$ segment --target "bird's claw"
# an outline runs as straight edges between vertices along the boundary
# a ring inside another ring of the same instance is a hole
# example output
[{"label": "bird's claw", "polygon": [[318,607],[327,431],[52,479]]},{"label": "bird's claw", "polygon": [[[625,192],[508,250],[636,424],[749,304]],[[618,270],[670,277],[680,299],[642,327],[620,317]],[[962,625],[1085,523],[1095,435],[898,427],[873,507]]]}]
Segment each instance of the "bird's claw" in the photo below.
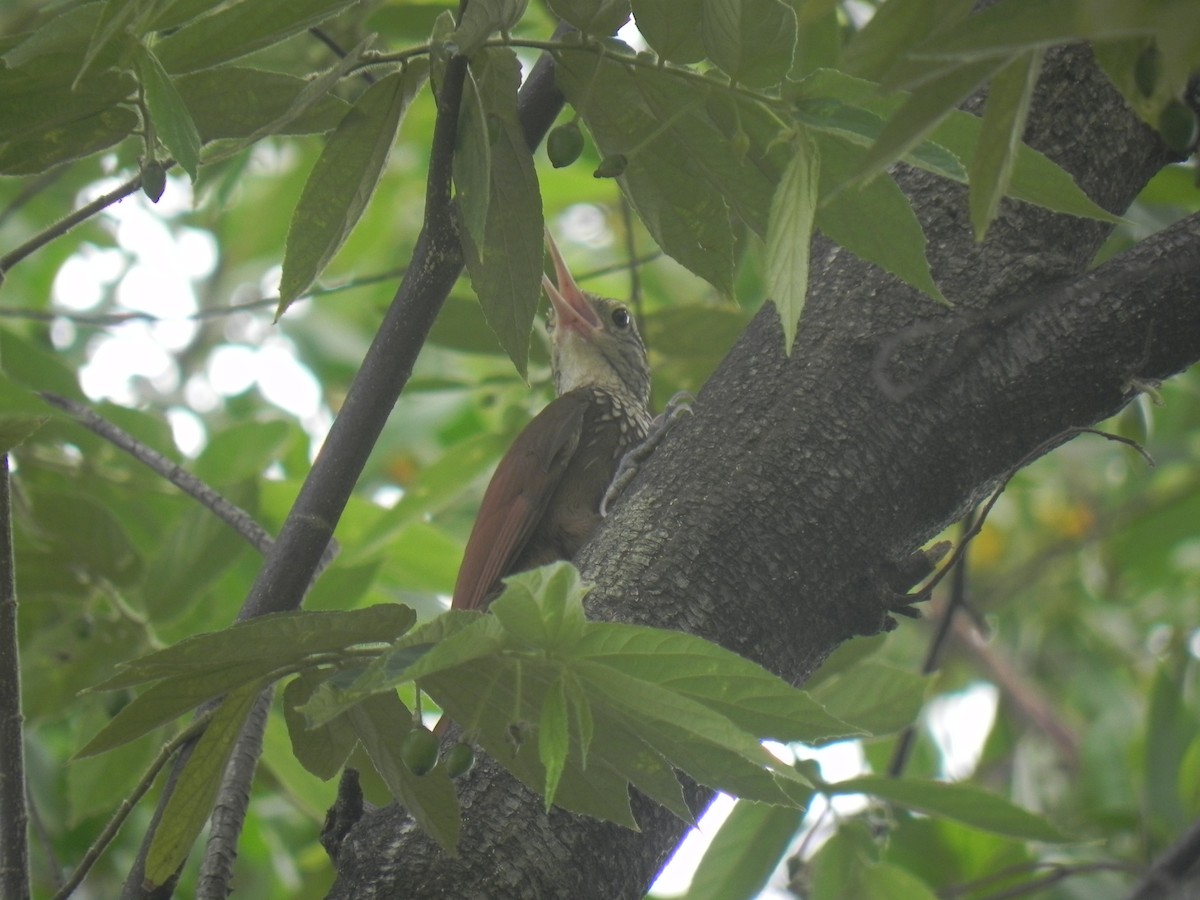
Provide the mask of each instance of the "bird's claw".
[{"label": "bird's claw", "polygon": [[652,422],[645,439],[626,453],[622,458],[613,479],[601,500],[599,511],[602,518],[607,516],[608,508],[623,491],[635,476],[642,462],[648,458],[665,436],[676,419],[684,415],[691,415],[694,397],[689,391],[680,391],[671,397],[664,409]]}]

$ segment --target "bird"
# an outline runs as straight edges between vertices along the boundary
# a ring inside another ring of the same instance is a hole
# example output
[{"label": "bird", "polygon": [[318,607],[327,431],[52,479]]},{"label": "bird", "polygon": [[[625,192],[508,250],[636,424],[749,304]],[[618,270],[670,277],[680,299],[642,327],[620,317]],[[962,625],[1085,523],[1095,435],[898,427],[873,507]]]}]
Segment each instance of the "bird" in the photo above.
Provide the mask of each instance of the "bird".
[{"label": "bird", "polygon": [[628,304],[580,290],[548,231],[545,240],[555,273],[555,282],[543,273],[542,285],[551,303],[546,325],[551,345],[551,367],[556,396],[520,433],[499,463],[487,487],[465,549],[450,608],[484,611],[500,593],[503,577],[560,560],[571,560],[601,520],[603,503],[624,456],[646,440],[652,421],[648,409],[651,379],[645,346]]}]

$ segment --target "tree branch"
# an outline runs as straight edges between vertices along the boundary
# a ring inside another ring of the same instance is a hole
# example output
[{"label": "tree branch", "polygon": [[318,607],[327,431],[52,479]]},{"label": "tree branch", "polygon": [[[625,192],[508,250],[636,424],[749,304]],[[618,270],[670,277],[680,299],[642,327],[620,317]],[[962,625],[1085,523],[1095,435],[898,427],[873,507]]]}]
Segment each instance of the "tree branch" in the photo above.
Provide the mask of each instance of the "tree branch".
[{"label": "tree branch", "polygon": [[[431,156],[424,227],[417,241],[411,263],[320,452],[238,617],[239,621],[270,613],[298,608],[345,505],[372,448],[412,370],[417,355],[441,307],[462,270],[463,260],[450,200],[451,160],[457,132],[458,110],[467,63],[465,56],[450,59],[442,83]],[[518,106],[527,137],[536,146],[563,105],[548,63],[539,62],[522,88]],[[174,883],[153,891],[143,889],[145,857],[153,831],[191,748],[185,748],[173,769],[139,855],[124,887],[124,898],[170,897]]]},{"label": "tree branch", "polygon": [[[890,575],[920,545],[989,494],[1007,471],[1033,448],[1069,427],[1101,421],[1135,396],[1131,377],[1163,378],[1200,357],[1200,260],[1195,221],[1164,233],[1095,273],[1081,278],[1109,227],[1007,202],[985,245],[974,243],[964,189],[906,170],[899,177],[926,229],[934,272],[957,308],[948,312],[822,238],[815,241],[808,303],[792,355],[786,358],[778,316],[768,304],[700,393],[691,416],[673,429],[575,561],[595,586],[587,601],[592,617],[679,629],[717,641],[796,683],[802,682],[841,640],[893,626],[888,610],[897,603]],[[459,789],[465,819],[460,858],[449,861],[396,806],[366,814],[341,845],[334,897],[469,896],[517,885],[526,896],[639,897],[686,828],[685,822],[638,801],[639,833],[552,811],[494,765],[478,767]],[[1156,137],[1130,114],[1082,47],[1049,53],[1025,138],[1071,172],[1090,195],[1108,209],[1122,210],[1168,157]],[[884,368],[895,383],[914,383],[939,366],[937,377],[901,401],[888,399],[872,369],[885,341],[920,320],[969,316],[1026,298],[1039,286],[1059,280],[1064,287],[981,327],[904,344]]]}]

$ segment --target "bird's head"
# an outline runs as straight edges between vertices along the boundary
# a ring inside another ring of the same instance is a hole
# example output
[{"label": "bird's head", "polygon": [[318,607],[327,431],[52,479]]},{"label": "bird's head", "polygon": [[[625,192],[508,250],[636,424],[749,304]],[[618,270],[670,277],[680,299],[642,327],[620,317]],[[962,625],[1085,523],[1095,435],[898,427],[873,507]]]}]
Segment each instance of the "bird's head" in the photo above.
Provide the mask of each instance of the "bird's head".
[{"label": "bird's head", "polygon": [[552,345],[551,360],[556,391],[559,396],[577,387],[598,386],[629,395],[644,407],[649,404],[650,376],[645,347],[637,329],[631,310],[622,302],[582,291],[573,279],[552,239],[547,233],[547,245],[554,263],[557,286],[544,274],[543,285],[551,303],[547,326]]}]

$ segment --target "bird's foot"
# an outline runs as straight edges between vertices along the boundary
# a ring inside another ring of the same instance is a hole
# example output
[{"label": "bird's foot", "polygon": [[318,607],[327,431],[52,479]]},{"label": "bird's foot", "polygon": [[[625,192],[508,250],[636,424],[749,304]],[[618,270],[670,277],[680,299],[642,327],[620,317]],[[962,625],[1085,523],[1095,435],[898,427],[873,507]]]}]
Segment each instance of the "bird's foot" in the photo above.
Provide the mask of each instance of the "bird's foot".
[{"label": "bird's foot", "polygon": [[680,391],[670,398],[663,412],[654,418],[645,439],[623,456],[613,479],[601,501],[599,512],[602,517],[606,516],[609,507],[632,481],[641,465],[653,452],[677,419],[684,415],[691,415],[694,397],[690,392]]}]

